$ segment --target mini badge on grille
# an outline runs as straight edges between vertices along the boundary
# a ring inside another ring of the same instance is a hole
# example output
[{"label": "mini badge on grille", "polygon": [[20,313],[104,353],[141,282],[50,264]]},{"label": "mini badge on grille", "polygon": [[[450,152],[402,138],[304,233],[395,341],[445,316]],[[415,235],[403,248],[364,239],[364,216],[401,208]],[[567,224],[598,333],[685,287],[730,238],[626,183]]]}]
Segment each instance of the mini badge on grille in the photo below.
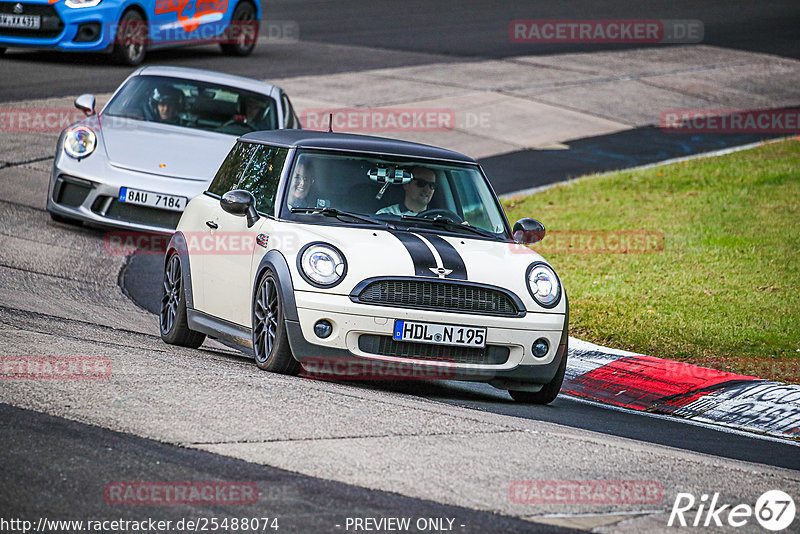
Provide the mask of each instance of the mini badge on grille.
[{"label": "mini badge on grille", "polygon": [[268,236],[264,234],[259,234],[256,240],[258,245],[259,245],[265,248],[267,247],[268,243],[269,236]]},{"label": "mini badge on grille", "polygon": [[451,269],[447,269],[443,267],[440,267],[436,268],[429,268],[433,273],[438,275],[439,278],[444,278],[448,275],[452,273],[454,271]]},{"label": "mini badge on grille", "polygon": [[16,14],[22,14],[24,10],[23,5],[20,3],[16,3],[13,8],[13,12]]}]

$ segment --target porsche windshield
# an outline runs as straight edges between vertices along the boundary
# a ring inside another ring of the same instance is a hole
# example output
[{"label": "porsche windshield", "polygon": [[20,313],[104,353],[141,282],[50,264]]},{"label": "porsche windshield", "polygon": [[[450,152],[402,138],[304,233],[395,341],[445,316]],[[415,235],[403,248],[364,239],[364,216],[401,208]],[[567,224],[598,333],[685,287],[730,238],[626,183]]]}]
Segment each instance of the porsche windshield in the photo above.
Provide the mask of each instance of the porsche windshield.
[{"label": "porsche windshield", "polygon": [[354,217],[348,218],[347,213],[362,216],[378,222],[423,228],[435,228],[461,234],[494,238],[508,238],[507,224],[494,195],[477,166],[394,157],[356,154],[335,154],[313,151],[301,151],[296,158],[288,183],[282,211],[284,217],[310,223],[323,221],[321,215],[333,215],[340,221],[364,222]]},{"label": "porsche windshield", "polygon": [[236,135],[258,130],[270,130],[278,128],[276,101],[265,95],[226,86],[186,79],[157,76],[137,76],[127,82],[115,96],[103,113],[108,116],[117,116]]}]

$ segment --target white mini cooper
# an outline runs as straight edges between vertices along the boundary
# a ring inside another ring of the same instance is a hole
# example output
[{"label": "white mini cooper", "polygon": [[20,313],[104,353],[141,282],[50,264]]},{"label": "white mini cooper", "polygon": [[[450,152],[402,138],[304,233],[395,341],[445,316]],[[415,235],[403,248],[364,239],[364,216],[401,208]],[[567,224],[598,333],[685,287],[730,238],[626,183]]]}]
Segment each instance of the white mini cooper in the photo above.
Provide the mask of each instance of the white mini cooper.
[{"label": "white mini cooper", "polygon": [[167,249],[160,321],[161,339],[170,344],[199,347],[207,335],[251,354],[261,369],[292,374],[329,364],[328,369],[413,369],[412,378],[446,378],[487,382],[510,393],[518,402],[550,403],[560,391],[567,360],[568,302],[559,278],[544,259],[524,245],[544,238],[544,226],[531,219],[521,219],[511,228],[481,167],[472,159],[455,152],[419,144],[367,136],[294,130],[252,132],[238,139],[206,192],[190,200]]}]

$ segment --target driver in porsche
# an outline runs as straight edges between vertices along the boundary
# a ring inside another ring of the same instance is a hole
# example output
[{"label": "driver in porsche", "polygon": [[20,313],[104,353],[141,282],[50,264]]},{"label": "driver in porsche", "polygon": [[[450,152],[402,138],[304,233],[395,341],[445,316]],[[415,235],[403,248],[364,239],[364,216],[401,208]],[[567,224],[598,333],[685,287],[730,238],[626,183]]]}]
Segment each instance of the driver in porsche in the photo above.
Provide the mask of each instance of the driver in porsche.
[{"label": "driver in porsche", "polygon": [[425,167],[418,166],[411,169],[413,179],[409,182],[402,185],[405,192],[405,198],[403,202],[385,207],[377,211],[376,214],[407,215],[415,215],[426,210],[431,200],[436,188],[436,176],[433,170]]}]

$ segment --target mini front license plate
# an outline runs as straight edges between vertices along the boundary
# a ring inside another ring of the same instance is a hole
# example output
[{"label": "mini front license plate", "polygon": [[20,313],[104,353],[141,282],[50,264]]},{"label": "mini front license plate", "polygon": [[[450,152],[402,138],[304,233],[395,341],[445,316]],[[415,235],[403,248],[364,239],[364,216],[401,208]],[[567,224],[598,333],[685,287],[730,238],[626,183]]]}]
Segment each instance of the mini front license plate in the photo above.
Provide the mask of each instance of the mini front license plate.
[{"label": "mini front license plate", "polygon": [[185,209],[187,201],[186,197],[176,196],[159,193],[138,190],[125,187],[120,187],[119,202],[141,205],[167,210],[182,212]]},{"label": "mini front license plate", "polygon": [[394,324],[393,339],[397,341],[404,341],[426,343],[443,345],[464,346],[481,348],[485,346],[486,336],[486,328],[480,327],[469,327],[453,325],[413,322],[401,320],[396,320]]},{"label": "mini front license plate", "polygon": [[36,29],[40,29],[40,16],[27,15],[0,14],[0,27],[9,28]]}]

